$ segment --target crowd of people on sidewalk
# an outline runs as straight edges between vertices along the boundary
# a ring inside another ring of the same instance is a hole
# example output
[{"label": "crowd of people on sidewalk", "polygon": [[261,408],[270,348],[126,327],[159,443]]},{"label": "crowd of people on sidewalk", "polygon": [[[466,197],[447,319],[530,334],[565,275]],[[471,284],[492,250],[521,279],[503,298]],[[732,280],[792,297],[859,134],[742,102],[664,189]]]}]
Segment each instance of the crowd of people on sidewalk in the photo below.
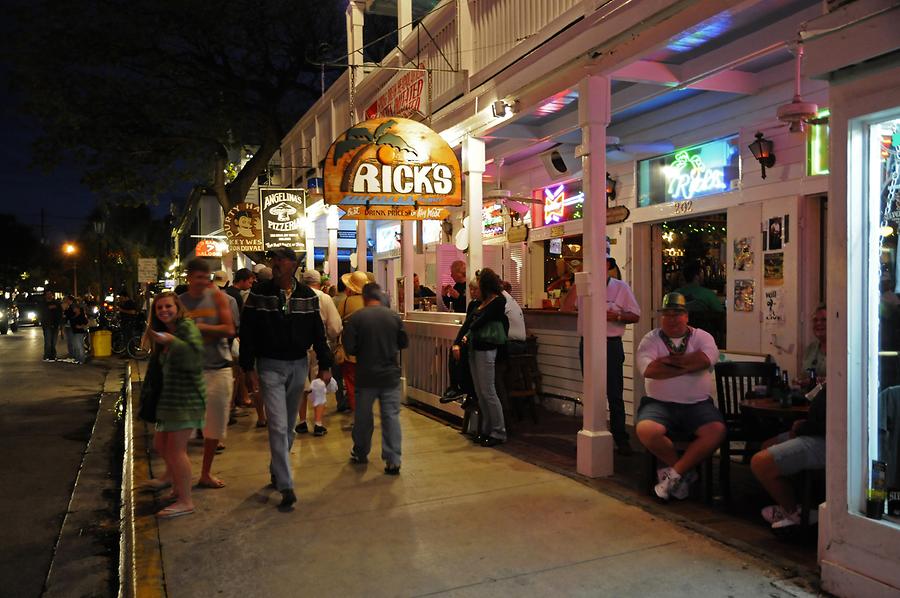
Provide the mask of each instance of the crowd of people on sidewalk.
[{"label": "crowd of people on sidewalk", "polygon": [[[167,505],[156,514],[163,519],[194,513],[191,466],[187,448],[191,436],[203,437],[204,450],[198,487],[224,489],[227,483],[212,473],[215,455],[223,450],[229,422],[234,422],[234,407],[254,405],[257,411],[256,427],[267,428],[270,453],[269,473],[272,488],[281,494],[279,508],[290,511],[297,500],[290,454],[296,435],[310,432],[306,417],[310,401],[313,408],[313,436],[325,436],[324,414],[327,393],[337,394],[339,411],[353,410],[351,463],[367,464],[374,427],[372,409],[377,399],[381,408],[382,448],[385,475],[398,475],[401,467],[400,394],[399,351],[409,345],[400,316],[384,305],[384,292],[361,271],[343,276],[345,293],[338,305],[321,288],[321,275],[312,269],[297,277],[297,253],[284,246],[267,251],[267,270],[237,270],[232,285],[200,258],[187,263],[187,284],[180,293],[164,292],[154,297],[143,342],[152,352],[141,391],[141,418],[156,425],[155,447],[167,467],[146,485],[153,492],[171,487]],[[339,369],[343,383],[341,390],[332,372]]]},{"label": "crowd of people on sidewalk", "polygon": [[[97,325],[94,313],[95,302],[91,296],[79,297],[68,295],[61,301],[55,298],[54,292],[46,291],[38,309],[43,338],[43,362],[62,362],[82,365],[86,363],[89,357],[86,350],[86,339],[91,327]],[[57,350],[57,342],[63,337],[66,343],[67,357],[60,357]]]},{"label": "crowd of people on sidewalk", "polygon": [[[162,293],[154,298],[145,339],[153,354],[142,391],[142,417],[157,424],[156,448],[165,461],[167,470],[149,483],[151,490],[172,486],[171,504],[158,513],[162,518],[193,513],[187,441],[194,433],[204,441],[199,487],[219,489],[227,485],[211,471],[215,457],[223,450],[229,423],[235,423],[235,407],[255,406],[258,427],[268,429],[270,486],[281,494],[280,509],[290,509],[297,500],[290,454],[296,434],[326,435],[325,398],[334,393],[338,411],[352,411],[350,462],[367,464],[374,430],[373,403],[380,402],[384,472],[399,475],[402,459],[399,413],[401,403],[399,352],[409,344],[400,316],[387,307],[385,295],[364,271],[356,271],[342,276],[343,292],[334,298],[322,289],[322,276],[313,269],[298,275],[298,259],[292,248],[280,247],[268,251],[266,269],[236,271],[232,284],[200,258],[189,262],[187,284],[179,293]],[[636,438],[660,465],[654,492],[660,500],[685,499],[698,476],[697,467],[719,449],[728,434],[724,419],[713,399],[713,370],[721,354],[711,333],[689,324],[689,301],[681,292],[666,293],[659,311],[660,326],[645,334],[635,352],[635,367],[645,379],[645,394],[635,416]],[[485,268],[466,284],[466,263],[455,261],[451,268],[453,282],[440,292],[448,308],[465,309],[465,319],[452,345],[449,365],[451,384],[441,401],[467,397],[477,416],[474,442],[490,448],[506,442],[504,367],[509,355],[524,351],[526,331],[523,312],[495,271]],[[812,403],[809,420],[762,444],[750,463],[753,474],[778,503],[763,510],[763,517],[776,529],[799,524],[799,508],[786,478],[801,470],[824,468],[824,391]],[[641,310],[628,284],[610,276],[607,280],[606,346],[610,428],[617,451],[624,456],[633,454],[625,424],[622,338],[626,325],[640,321]],[[804,359],[823,381],[825,356],[824,306],[819,308],[813,321],[816,340]],[[310,402],[314,425],[308,423]]]}]

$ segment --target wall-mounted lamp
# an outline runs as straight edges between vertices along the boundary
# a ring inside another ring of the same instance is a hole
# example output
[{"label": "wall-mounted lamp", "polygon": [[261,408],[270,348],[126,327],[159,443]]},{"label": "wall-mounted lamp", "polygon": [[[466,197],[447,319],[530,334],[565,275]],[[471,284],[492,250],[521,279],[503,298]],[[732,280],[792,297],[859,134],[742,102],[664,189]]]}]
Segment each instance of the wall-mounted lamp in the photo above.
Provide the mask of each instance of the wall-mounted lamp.
[{"label": "wall-mounted lamp", "polygon": [[748,146],[752,153],[755,159],[757,159],[761,166],[761,178],[766,179],[766,168],[770,168],[776,164],[776,158],[773,152],[773,142],[765,138],[761,132],[757,132],[755,136],[756,140]]},{"label": "wall-mounted lamp", "polygon": [[615,201],[616,197],[616,189],[617,181],[611,177],[607,171],[606,176],[606,191],[607,201]]},{"label": "wall-mounted lamp", "polygon": [[493,116],[496,118],[501,118],[507,116],[507,113],[515,113],[513,105],[508,104],[502,100],[497,100],[492,103],[491,107]]}]

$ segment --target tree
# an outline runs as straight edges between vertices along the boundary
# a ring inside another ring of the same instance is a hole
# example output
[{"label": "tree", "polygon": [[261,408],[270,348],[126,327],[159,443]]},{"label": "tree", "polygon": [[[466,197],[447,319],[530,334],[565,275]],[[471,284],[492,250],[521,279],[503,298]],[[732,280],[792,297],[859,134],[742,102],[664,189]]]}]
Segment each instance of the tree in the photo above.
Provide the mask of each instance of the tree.
[{"label": "tree", "polygon": [[[320,94],[321,69],[314,62],[326,47],[344,48],[345,27],[341,2],[321,0],[108,0],[36,0],[17,7],[10,22],[16,23],[15,34],[4,35],[11,47],[13,83],[28,111],[38,118],[43,130],[35,151],[43,167],[53,168],[67,152],[75,155],[85,166],[85,182],[104,197],[142,203],[188,185],[209,186],[225,211],[243,199],[258,176],[264,172],[288,130]],[[250,160],[230,177],[228,151],[246,145],[258,146]],[[338,73],[331,69],[325,73],[330,83]]]},{"label": "tree", "polygon": [[6,290],[10,291],[23,284],[22,273],[31,273],[34,268],[42,262],[45,255],[45,250],[31,228],[17,221],[14,215],[7,214],[0,214],[0,291]]}]

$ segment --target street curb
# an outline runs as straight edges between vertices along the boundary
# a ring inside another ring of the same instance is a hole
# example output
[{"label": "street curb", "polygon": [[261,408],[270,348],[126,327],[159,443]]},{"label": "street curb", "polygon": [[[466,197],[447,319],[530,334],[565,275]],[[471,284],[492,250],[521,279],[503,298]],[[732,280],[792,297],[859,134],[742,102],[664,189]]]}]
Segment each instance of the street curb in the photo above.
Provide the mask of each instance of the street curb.
[{"label": "street curb", "polygon": [[149,460],[146,425],[137,419],[135,407],[137,402],[133,395],[132,380],[140,374],[130,360],[126,365],[122,388],[122,395],[125,413],[124,418],[125,440],[122,468],[120,532],[119,598],[141,597],[154,598],[167,596],[162,560],[161,546],[156,518],[148,514],[154,511],[154,501],[152,495],[140,494],[139,490],[149,477]]},{"label": "street curb", "polygon": [[117,410],[118,394],[106,392],[106,382],[111,376],[107,371],[102,391],[97,393],[98,405],[89,440],[86,444],[66,511],[54,549],[49,569],[45,579],[43,596],[92,596],[109,595],[115,587],[115,551],[111,549],[116,540],[115,493],[118,487],[117,480],[111,474],[111,458],[115,456],[118,440]]}]

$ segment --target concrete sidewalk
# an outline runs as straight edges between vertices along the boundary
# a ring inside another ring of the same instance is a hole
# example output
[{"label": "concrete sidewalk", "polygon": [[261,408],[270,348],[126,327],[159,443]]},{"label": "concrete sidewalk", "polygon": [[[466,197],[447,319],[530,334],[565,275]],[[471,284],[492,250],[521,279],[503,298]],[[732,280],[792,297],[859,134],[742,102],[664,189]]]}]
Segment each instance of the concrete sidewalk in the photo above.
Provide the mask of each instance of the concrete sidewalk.
[{"label": "concrete sidewalk", "polygon": [[[347,417],[331,415],[326,437],[298,436],[293,455],[298,502],[293,512],[283,513],[276,509],[281,494],[266,487],[269,480],[267,430],[254,428],[255,416],[242,417],[229,430],[226,451],[216,458],[213,470],[228,486],[219,490],[195,490],[196,514],[159,523],[158,534],[165,591],[170,596],[420,596],[438,594],[457,596],[496,595],[539,596],[809,596],[770,566],[567,478],[519,460],[499,450],[477,447],[449,426],[405,408],[402,412],[404,460],[400,477],[383,475],[378,430],[368,467],[349,464],[350,437],[340,429]],[[155,544],[157,531],[151,505],[137,506],[136,528],[145,546]],[[135,481],[147,477],[148,460],[135,452]],[[201,446],[190,446],[197,479]],[[143,431],[143,424],[136,424],[136,437]]]}]

